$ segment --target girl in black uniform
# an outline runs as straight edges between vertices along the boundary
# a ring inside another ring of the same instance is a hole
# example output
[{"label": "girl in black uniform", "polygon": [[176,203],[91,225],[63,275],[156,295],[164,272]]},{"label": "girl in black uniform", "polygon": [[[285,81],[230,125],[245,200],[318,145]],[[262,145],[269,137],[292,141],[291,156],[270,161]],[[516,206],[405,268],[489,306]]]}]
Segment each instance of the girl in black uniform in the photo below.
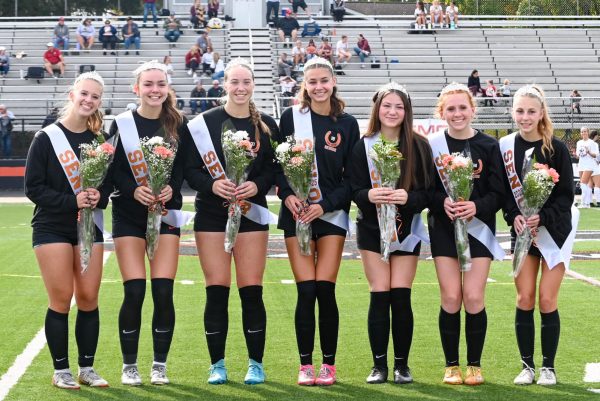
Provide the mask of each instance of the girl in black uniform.
[{"label": "girl in black uniform", "polygon": [[[130,160],[136,160],[125,147],[126,141],[125,135],[131,136],[135,145],[140,138],[159,136],[176,148],[182,131],[185,126],[184,119],[174,105],[174,96],[169,90],[166,66],[155,61],[142,64],[135,72],[134,92],[139,96],[140,105],[137,110],[127,112],[117,117],[111,128],[111,134],[119,133],[121,138],[116,153],[111,175],[116,190],[111,198],[113,203],[113,235],[116,253],[124,287],[124,297],[119,316],[119,334],[123,359],[122,383],[128,385],[141,385],[142,381],[137,366],[137,359],[141,320],[141,312],[146,290],[146,272],[145,263],[146,243],[145,238],[148,207],[156,202],[164,202],[167,209],[181,209],[182,197],[180,191],[183,175],[181,158],[179,152],[176,156],[170,181],[156,199],[149,187],[144,184],[138,185],[131,168],[138,172],[144,168],[130,166]],[[175,311],[173,301],[173,285],[178,263],[180,230],[162,222],[158,247],[150,264],[151,287],[154,306],[152,329],[154,356],[150,377],[152,384],[161,385],[170,383],[166,373],[166,362],[175,324]],[[129,121],[131,125],[124,130],[118,121]]]},{"label": "girl in black uniform", "polygon": [[[431,249],[440,286],[441,302],[439,317],[439,329],[446,362],[446,369],[443,382],[449,384],[463,384],[459,362],[460,316],[461,305],[464,304],[466,314],[465,331],[467,347],[467,369],[464,384],[475,385],[484,383],[480,363],[487,327],[487,318],[484,301],[486,283],[493,254],[488,247],[492,243],[498,247],[495,237],[495,215],[504,201],[504,188],[501,158],[497,141],[483,133],[472,128],[471,122],[475,112],[475,102],[467,86],[452,83],[443,89],[437,103],[436,114],[447,122],[448,128],[440,139],[445,142],[450,153],[469,149],[473,163],[473,191],[469,200],[453,202],[446,192],[438,173],[436,179],[436,189],[428,216],[428,225],[431,242]],[[484,245],[485,240],[468,235],[473,268],[463,274],[459,267],[452,221],[459,218],[464,219],[478,218],[488,229],[488,245]],[[439,166],[440,151],[436,149],[431,134],[429,138],[435,163]]]},{"label": "girl in black uniform", "polygon": [[[55,154],[61,153],[61,157],[72,150],[78,159],[80,155],[80,145],[91,142],[100,132],[102,125],[102,114],[98,109],[101,103],[104,85],[102,78],[96,73],[80,74],[69,92],[67,103],[58,122],[37,133],[32,141],[27,158],[25,176],[25,192],[28,198],[36,204],[32,221],[34,250],[49,297],[49,305],[45,320],[45,333],[55,370],[52,382],[56,387],[68,389],[80,389],[69,369],[68,350],[68,316],[71,300],[74,294],[78,310],[75,331],[79,354],[79,383],[96,387],[107,387],[108,383],[97,374],[92,367],[98,342],[99,328],[98,295],[102,274],[103,236],[101,230],[96,228],[95,242],[87,271],[82,275],[77,236],[77,226],[78,210],[84,208],[106,208],[110,191],[105,187],[100,189],[86,188],[76,194],[70,182],[66,172],[76,172],[72,177],[80,184],[78,172],[79,162],[73,157],[69,163],[61,163]],[[52,135],[57,136],[64,135],[71,149],[59,149],[51,139]]]},{"label": "girl in black uniform", "polygon": [[[526,220],[521,214],[512,194],[509,194],[505,215],[506,222],[512,226],[511,232],[512,244],[514,249],[515,232],[519,233],[525,229],[536,230],[540,227],[545,227],[558,247],[562,248],[572,229],[571,217],[571,207],[574,200],[573,175],[569,152],[566,146],[553,136],[553,126],[548,111],[543,91],[536,86],[526,86],[515,92],[512,113],[519,130],[514,139],[514,168],[520,180],[526,150],[534,148],[533,153],[536,161],[555,169],[560,176],[548,199],[538,214],[532,216]],[[560,322],[558,310],[558,294],[565,271],[565,263],[549,266],[534,242],[515,281],[517,292],[517,304],[515,322],[517,340],[523,367],[521,372],[515,379],[513,383],[523,385],[532,384],[535,378],[535,367],[533,358],[535,334],[534,313],[538,272],[542,270],[539,285],[539,304],[541,319],[541,340],[543,360],[537,384],[544,385],[556,385],[554,363],[560,332]]]},{"label": "girl in black uniform", "polygon": [[[281,207],[278,227],[284,230],[286,245],[298,291],[295,321],[296,334],[300,357],[299,385],[331,385],[336,382],[335,367],[339,319],[335,295],[335,285],[347,229],[347,213],[349,209],[351,196],[350,177],[351,152],[359,137],[359,127],[355,118],[344,112],[345,103],[338,97],[334,70],[329,62],[321,58],[312,58],[304,67],[304,79],[299,94],[300,105],[284,110],[280,122],[280,143],[294,134],[294,113],[309,114],[318,171],[318,184],[322,199],[309,199],[310,205],[305,210],[302,202],[289,186],[282,172],[277,175],[278,194],[283,203]],[[295,222],[297,218],[312,225],[311,256],[301,255],[295,232]],[[316,380],[312,363],[315,329],[315,300],[319,302],[319,327],[323,362]],[[333,224],[325,220],[335,212],[346,224]]]},{"label": "girl in black uniform", "polygon": [[[374,366],[367,379],[367,383],[384,383],[388,377],[387,355],[390,327],[390,307],[392,315],[392,333],[394,344],[394,382],[398,384],[409,383],[413,381],[408,364],[408,357],[413,335],[413,315],[411,305],[411,288],[416,272],[420,243],[415,244],[408,249],[391,251],[389,263],[381,260],[380,231],[376,206],[386,203],[396,204],[398,210],[397,231],[400,244],[411,234],[412,219],[428,205],[433,194],[434,173],[430,147],[426,139],[413,131],[413,118],[410,98],[405,88],[393,82],[379,89],[372,99],[374,103],[367,131],[364,136],[355,146],[353,151],[352,178],[353,199],[360,209],[357,222],[357,243],[371,292],[368,321],[368,330]],[[386,142],[396,143],[404,159],[400,162],[401,176],[395,188],[373,186],[365,143],[365,139],[375,136]]]},{"label": "girl in black uniform", "polygon": [[[205,333],[211,359],[208,384],[221,384],[227,382],[227,373],[224,360],[228,326],[228,302],[231,283],[231,254],[224,251],[225,231],[228,210],[227,203],[234,195],[237,200],[251,202],[251,208],[261,208],[268,216],[266,196],[274,182],[273,169],[274,155],[269,136],[278,132],[276,123],[271,117],[258,111],[252,99],[254,87],[254,72],[246,60],[238,59],[229,63],[224,73],[224,87],[227,93],[225,105],[206,112],[192,120],[188,126],[194,138],[186,149],[185,177],[191,188],[197,191],[195,204],[197,212],[194,227],[196,242],[201,265],[206,281],[206,302],[204,314]],[[262,362],[266,335],[266,313],[262,297],[262,285],[267,253],[268,221],[243,217],[233,251],[236,271],[236,280],[241,300],[243,329],[249,356],[249,365],[245,380],[246,385],[263,383],[265,379]],[[251,165],[247,181],[238,187],[224,176],[225,164],[221,141],[223,132],[230,129],[236,131],[244,130],[248,133],[256,156]],[[203,147],[208,141],[212,147],[206,153]],[[203,131],[198,128],[202,122],[206,123]],[[196,137],[205,134],[203,140]],[[210,175],[217,171],[219,175]]]}]

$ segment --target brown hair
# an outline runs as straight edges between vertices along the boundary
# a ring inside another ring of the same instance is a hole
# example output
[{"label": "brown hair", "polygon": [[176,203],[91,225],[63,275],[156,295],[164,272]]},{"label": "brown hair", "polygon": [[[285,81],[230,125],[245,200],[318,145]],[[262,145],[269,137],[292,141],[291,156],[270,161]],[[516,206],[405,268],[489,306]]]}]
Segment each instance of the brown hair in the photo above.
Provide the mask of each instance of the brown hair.
[{"label": "brown hair", "polygon": [[[343,114],[346,103],[337,95],[337,85],[333,87],[330,99],[330,111],[329,116],[333,121],[337,121],[337,117]],[[333,78],[335,78],[334,70],[330,63],[327,60],[317,57],[312,59],[305,64],[304,70],[305,78],[307,70],[319,68],[328,70]],[[306,88],[305,80],[302,81],[297,97],[302,109],[311,108],[311,99]]]},{"label": "brown hair", "polygon": [[542,119],[538,122],[537,129],[542,137],[542,152],[546,157],[550,157],[555,153],[552,145],[553,133],[553,123],[549,115],[549,111],[545,99],[545,95],[543,89],[536,85],[528,85],[521,88],[515,93],[514,98],[521,97],[527,97],[535,99],[540,102],[542,109]]},{"label": "brown hair", "polygon": [[[103,114],[98,106],[98,109],[91,115],[87,118],[86,127],[92,132],[97,135],[100,133],[103,127]],[[68,94],[75,90],[79,83],[85,80],[90,80],[95,82],[101,86],[102,90],[101,94],[103,93],[104,87],[104,83],[101,76],[95,72],[89,72],[79,75],[69,89]],[[72,111],[74,104],[69,98],[59,113],[59,119],[67,116]]]}]

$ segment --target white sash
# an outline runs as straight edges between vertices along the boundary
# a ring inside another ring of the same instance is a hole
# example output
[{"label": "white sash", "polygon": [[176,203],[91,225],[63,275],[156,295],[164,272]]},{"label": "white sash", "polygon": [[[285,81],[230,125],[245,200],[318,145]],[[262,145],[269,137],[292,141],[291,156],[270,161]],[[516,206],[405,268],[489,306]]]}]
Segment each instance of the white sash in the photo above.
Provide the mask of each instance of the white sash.
[{"label": "white sash", "polygon": [[[482,243],[490,252],[495,260],[504,260],[505,252],[499,244],[494,234],[488,226],[482,221],[475,216],[467,224],[468,233]],[[440,157],[445,154],[450,154],[448,146],[445,137],[445,132],[442,131],[435,134],[428,135],[428,140],[432,149],[432,154],[435,166],[442,183],[447,194],[449,193],[447,176]]]},{"label": "white sash", "polygon": [[[537,245],[546,262],[550,269],[563,262],[566,269],[569,269],[570,260],[577,227],[579,219],[579,210],[573,206],[571,208],[571,219],[572,229],[564,243],[560,249],[544,225],[539,227],[537,235],[535,239]],[[515,141],[517,133],[514,133],[501,138],[499,142],[505,169],[513,196],[521,213],[524,199],[523,194],[523,187],[516,171],[515,156]],[[530,148],[526,153],[531,153],[534,148]]]},{"label": "white sash", "polygon": [[[393,241],[390,247],[391,252],[398,250],[405,252],[412,252],[418,243],[422,241],[426,243],[430,243],[428,234],[423,224],[420,213],[413,214],[413,217],[409,235],[400,243],[398,239],[396,230],[394,233]],[[380,134],[377,134],[370,137],[364,137],[365,148],[369,170],[369,174],[371,182],[373,188],[381,187],[381,177],[369,155],[371,149],[378,139]],[[376,205],[377,209],[379,209],[380,205]]]},{"label": "white sash", "polygon": [[[48,135],[58,160],[72,189],[73,193],[76,195],[82,191],[80,173],[79,167],[80,163],[76,155],[61,128],[55,124],[52,124],[42,129]],[[104,231],[103,218],[103,211],[96,207],[93,211],[93,216],[94,222],[100,231]]]},{"label": "white sash", "polygon": [[[145,160],[141,146],[138,131],[134,120],[132,111],[129,110],[116,116],[115,121],[118,127],[120,136],[126,156],[128,162],[133,175],[138,186],[147,185],[148,177],[148,166]],[[184,211],[171,209],[167,209],[167,214],[161,217],[161,221],[173,227],[181,227],[187,225],[193,220],[195,213]]]},{"label": "white sash", "polygon": [[[292,106],[294,127],[294,138],[309,149],[314,149],[314,135],[312,127],[311,110],[301,110],[299,105]],[[337,226],[347,231],[350,236],[352,224],[348,214],[342,209],[331,212],[325,213],[320,219]],[[316,152],[315,155],[312,172],[311,188],[309,192],[309,203],[317,203],[323,199],[319,184],[319,179]]]},{"label": "white sash", "polygon": [[[195,145],[204,163],[212,178],[216,180],[225,178],[226,177],[224,168],[217,155],[207,126],[203,116],[199,115],[187,124]],[[277,221],[277,216],[269,211],[268,209],[262,206],[245,200],[241,206],[243,216],[256,223],[261,225],[268,224],[275,224]]]}]

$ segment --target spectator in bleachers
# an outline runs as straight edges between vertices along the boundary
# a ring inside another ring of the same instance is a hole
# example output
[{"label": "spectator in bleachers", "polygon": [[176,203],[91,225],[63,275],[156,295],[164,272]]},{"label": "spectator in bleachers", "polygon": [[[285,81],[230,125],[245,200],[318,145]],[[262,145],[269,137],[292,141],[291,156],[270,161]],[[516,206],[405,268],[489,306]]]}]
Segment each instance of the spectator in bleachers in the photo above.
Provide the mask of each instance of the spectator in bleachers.
[{"label": "spectator in bleachers", "polygon": [[455,1],[451,1],[449,6],[446,7],[445,17],[446,19],[447,26],[456,28],[458,28],[458,8],[455,3]]},{"label": "spectator in bleachers", "polygon": [[470,75],[468,79],[468,83],[467,85],[473,96],[484,95],[485,95],[485,93],[481,86],[478,70],[474,69]]},{"label": "spectator in bleachers", "polygon": [[217,0],[208,0],[207,11],[208,15],[208,19],[215,18],[218,16],[219,8],[220,8],[219,1]]},{"label": "spectator in bleachers", "polygon": [[492,81],[491,79],[486,81],[485,95],[486,99],[484,101],[484,106],[492,106],[497,102],[496,97],[497,99],[497,88],[493,83],[493,79]]},{"label": "spectator in bleachers", "polygon": [[140,43],[141,41],[140,36],[140,32],[137,24],[133,20],[133,19],[130,15],[127,19],[127,23],[123,26],[122,30],[122,34],[124,41],[124,47],[126,50],[125,55],[128,55],[131,44],[134,44],[136,49],[136,55],[139,55]]},{"label": "spectator in bleachers", "polygon": [[64,75],[65,64],[63,56],[59,49],[55,48],[53,42],[47,42],[47,51],[43,54],[44,66],[48,73],[55,78],[59,78],[54,74],[54,70],[58,70],[61,77]]},{"label": "spectator in bleachers", "polygon": [[325,36],[323,39],[322,37],[322,42],[317,51],[318,56],[323,58],[327,60],[331,63],[333,64],[333,56],[332,58],[333,51],[332,47],[329,41]]},{"label": "spectator in bleachers", "polygon": [[365,61],[366,57],[369,57],[371,53],[371,49],[369,44],[367,40],[362,33],[359,33],[358,38],[357,46],[353,48],[357,56],[359,56],[361,63],[361,68],[365,68]]},{"label": "spectator in bleachers", "polygon": [[281,89],[281,96],[287,99],[282,99],[282,107],[289,107],[292,103],[292,99],[295,95],[297,87],[297,82],[290,76],[284,76],[279,78]]},{"label": "spectator in bleachers", "polygon": [[284,52],[280,54],[280,57],[278,61],[278,75],[279,77],[284,76],[291,76],[291,69],[293,66],[293,62],[287,59],[287,53]]},{"label": "spectator in bleachers", "polygon": [[[280,1],[278,0],[267,0],[266,22],[268,27],[272,22],[274,26],[277,26],[279,18],[278,14],[279,14]],[[271,14],[273,14],[273,17],[271,17]]]},{"label": "spectator in bleachers", "polygon": [[2,46],[0,46],[0,74],[4,77],[8,74],[10,67],[10,58],[6,53],[6,48]]},{"label": "spectator in bleachers", "polygon": [[99,40],[102,44],[103,51],[103,55],[107,55],[107,51],[110,46],[111,51],[111,55],[116,55],[115,51],[117,39],[117,31],[115,27],[111,25],[111,21],[107,19],[105,22],[105,26],[99,29]]},{"label": "spectator in bleachers", "polygon": [[175,99],[176,107],[179,110],[183,110],[185,104],[181,97],[177,95],[176,91],[174,88],[170,88],[170,90],[172,94]]},{"label": "spectator in bleachers", "polygon": [[69,47],[69,29],[65,22],[64,17],[60,17],[57,24],[54,29],[54,35],[53,37],[54,47],[58,48],[62,47],[64,51],[68,51]]},{"label": "spectator in bleachers", "polygon": [[332,15],[335,22],[342,22],[344,18],[345,13],[346,13],[345,9],[344,0],[335,0],[331,3],[330,10]]},{"label": "spectator in bleachers", "polygon": [[301,33],[301,37],[312,36],[318,36],[321,32],[322,30],[316,21],[311,17],[310,17],[308,22],[304,23],[303,28]]},{"label": "spectator in bleachers", "polygon": [[281,42],[286,42],[285,46],[292,46],[289,42],[289,37],[294,43],[297,39],[298,31],[301,28],[298,22],[292,15],[292,11],[289,9],[286,10],[285,18],[279,20],[278,32],[279,38]]},{"label": "spectator in bleachers", "polygon": [[49,114],[47,115],[42,123],[42,128],[54,123],[57,119],[58,118],[59,108],[55,107],[51,109]]},{"label": "spectator in bleachers", "polygon": [[224,63],[220,56],[221,55],[217,52],[213,52],[213,61],[211,64],[211,69],[213,72],[212,78],[213,80],[218,79],[220,79],[224,77],[224,70],[225,68]]},{"label": "spectator in bleachers", "polygon": [[426,25],[426,19],[427,21],[426,14],[425,6],[423,2],[424,1],[419,0],[416,4],[414,13],[415,21],[415,29],[424,29]]},{"label": "spectator in bleachers", "polygon": [[577,91],[579,90],[574,89],[570,94],[569,96],[571,100],[571,107],[573,114],[575,111],[579,114],[581,114],[581,102],[583,98],[581,94]]},{"label": "spectator in bleachers", "polygon": [[15,118],[14,114],[10,111],[7,108],[4,104],[0,104],[0,133],[2,141],[3,154],[5,158],[10,158],[12,153],[11,139],[11,135],[13,128],[13,122]]},{"label": "spectator in bleachers", "polygon": [[510,97],[511,95],[511,93],[510,80],[506,79],[503,82],[503,84],[500,89],[500,96],[505,97]]},{"label": "spectator in bleachers", "polygon": [[190,106],[192,115],[196,115],[199,107],[202,113],[208,109],[208,103],[206,99],[207,95],[206,91],[203,87],[201,82],[198,81],[195,88],[191,91],[190,98]]},{"label": "spectator in bleachers", "polygon": [[440,4],[439,0],[433,0],[433,2],[431,6],[429,11],[430,13],[430,20],[433,28],[435,28],[437,24],[440,27],[442,27],[444,23],[445,19],[444,11],[442,6]]},{"label": "spectator in bleachers", "polygon": [[95,29],[93,26],[90,18],[85,18],[82,22],[78,27],[76,31],[76,35],[77,41],[76,50],[79,51],[83,47],[84,50],[90,50],[94,42],[95,33]]},{"label": "spectator in bleachers", "polygon": [[202,70],[203,74],[207,76],[211,76],[214,71],[211,67],[211,63],[212,64],[214,59],[213,56],[213,50],[212,46],[208,46],[206,51],[202,54],[201,63],[202,61]]},{"label": "spectator in bleachers", "polygon": [[297,40],[293,49],[292,50],[293,65],[297,67],[300,64],[304,64],[306,60],[306,51],[304,47],[303,46],[302,41],[298,40]]},{"label": "spectator in bleachers", "polygon": [[292,10],[295,17],[296,17],[298,12],[298,8],[302,8],[304,10],[308,17],[310,17],[311,16],[310,11],[307,4],[305,0],[289,0],[292,6]]},{"label": "spectator in bleachers", "polygon": [[352,56],[349,50],[348,39],[347,35],[342,35],[341,39],[337,42],[336,47],[337,64],[347,64],[350,60]]},{"label": "spectator in bleachers", "polygon": [[305,49],[306,49],[306,61],[310,60],[312,58],[317,56],[317,48],[315,43],[313,39],[310,39]]},{"label": "spectator in bleachers", "polygon": [[176,17],[174,13],[171,13],[165,20],[163,26],[165,30],[164,37],[170,42],[170,47],[176,47],[175,42],[177,42],[181,34],[181,21]]},{"label": "spectator in bleachers", "polygon": [[167,81],[169,85],[172,85],[172,76],[174,73],[174,68],[172,64],[172,60],[170,56],[166,55],[168,56],[164,56],[163,61],[163,63],[166,67]]},{"label": "spectator in bleachers", "polygon": [[197,76],[196,71],[199,67],[201,63],[201,59],[202,55],[201,51],[197,44],[194,44],[188,52],[185,57],[185,66],[188,71],[188,75],[195,77]]},{"label": "spectator in bleachers", "polygon": [[201,0],[195,0],[194,4],[190,7],[190,20],[193,25],[194,29],[199,29],[201,27],[206,28],[206,20],[204,8],[201,4]]},{"label": "spectator in bleachers", "polygon": [[218,107],[220,104],[220,100],[223,95],[224,90],[220,85],[220,81],[218,80],[213,80],[212,85],[212,87],[208,90],[207,95],[208,98],[212,98],[214,100],[209,100],[208,105],[208,109],[215,108],[213,107]]},{"label": "spectator in bleachers", "polygon": [[198,38],[196,42],[196,43],[202,52],[202,53],[206,52],[208,47],[211,46],[212,48],[212,43],[211,39],[207,30],[204,30]]},{"label": "spectator in bleachers", "polygon": [[145,29],[147,23],[148,13],[151,12],[153,17],[154,27],[157,28],[158,26],[158,22],[156,4],[156,0],[143,0],[144,5],[143,20],[143,26]]}]

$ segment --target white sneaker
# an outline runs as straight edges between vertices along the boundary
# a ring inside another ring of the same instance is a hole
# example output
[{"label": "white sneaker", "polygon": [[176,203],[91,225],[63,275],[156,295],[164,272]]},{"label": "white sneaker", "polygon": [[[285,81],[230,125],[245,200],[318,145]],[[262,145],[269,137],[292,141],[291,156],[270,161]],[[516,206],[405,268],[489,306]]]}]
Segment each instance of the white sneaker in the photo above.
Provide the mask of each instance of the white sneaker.
[{"label": "white sneaker", "polygon": [[128,365],[123,368],[121,380],[121,383],[125,385],[138,386],[142,384],[142,380],[138,370],[137,365]]},{"label": "white sneaker", "polygon": [[360,68],[363,69],[367,66],[363,63],[363,65],[362,63]]},{"label": "white sneaker", "polygon": [[190,77],[191,76],[193,72],[192,68],[191,70],[190,68],[187,73]]},{"label": "white sneaker", "polygon": [[535,377],[535,373],[534,369],[530,368],[523,368],[523,369],[519,374],[514,380],[514,384],[517,385],[530,385],[534,383]]},{"label": "white sneaker", "polygon": [[94,369],[90,367],[90,368],[79,368],[78,380],[80,384],[86,385],[92,387],[109,387],[108,382],[97,374]]},{"label": "white sneaker", "polygon": [[56,387],[64,389],[79,390],[80,386],[76,382],[71,372],[67,369],[64,370],[56,371],[55,372],[52,379],[52,384]]},{"label": "white sneaker", "polygon": [[557,382],[556,375],[553,369],[545,367],[540,368],[540,375],[537,381],[537,384],[540,385],[545,386],[556,385]]},{"label": "white sneaker", "polygon": [[151,384],[156,385],[165,385],[170,383],[170,381],[166,375],[166,366],[164,365],[156,365],[156,364],[152,366],[152,368],[150,378],[150,380]]}]

